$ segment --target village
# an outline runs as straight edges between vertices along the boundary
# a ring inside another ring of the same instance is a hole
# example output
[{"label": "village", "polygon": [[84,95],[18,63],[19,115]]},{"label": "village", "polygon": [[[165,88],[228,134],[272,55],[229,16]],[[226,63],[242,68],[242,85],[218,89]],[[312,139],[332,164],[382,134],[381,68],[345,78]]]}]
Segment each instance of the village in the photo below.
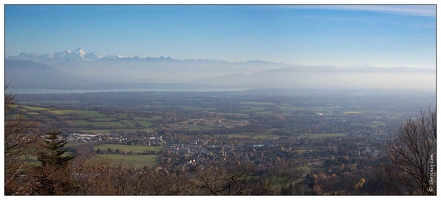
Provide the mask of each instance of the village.
[{"label": "village", "polygon": [[[303,166],[308,166],[307,170],[302,172],[303,176],[314,172],[313,169],[326,173],[330,175],[335,173],[334,165],[330,165],[330,158],[339,159],[338,165],[347,164],[343,167],[342,172],[360,169],[368,169],[376,160],[382,156],[382,151],[379,150],[383,145],[386,135],[365,133],[348,133],[343,137],[324,137],[316,138],[294,137],[285,137],[268,140],[254,141],[233,141],[226,138],[216,138],[215,140],[205,138],[200,140],[197,136],[188,137],[184,140],[176,134],[167,133],[165,136],[157,134],[146,137],[137,137],[132,134],[109,133],[105,134],[83,134],[75,133],[69,134],[65,139],[70,142],[79,143],[88,143],[93,145],[108,144],[114,144],[134,146],[157,146],[162,148],[161,152],[156,152],[146,151],[136,154],[145,155],[160,154],[162,162],[161,165],[165,164],[174,168],[184,170],[189,170],[193,167],[216,161],[235,160],[246,163],[249,162],[255,163],[258,168],[263,170],[281,160],[290,168],[300,168]],[[122,151],[107,149],[97,151],[98,154],[133,154],[131,152]]]}]

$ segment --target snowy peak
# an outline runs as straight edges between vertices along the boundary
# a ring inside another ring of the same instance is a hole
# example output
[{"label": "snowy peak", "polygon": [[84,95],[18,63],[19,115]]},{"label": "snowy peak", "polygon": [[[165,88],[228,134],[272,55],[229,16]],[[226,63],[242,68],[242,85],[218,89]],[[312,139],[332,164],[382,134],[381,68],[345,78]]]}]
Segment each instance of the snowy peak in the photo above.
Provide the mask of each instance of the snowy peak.
[{"label": "snowy peak", "polygon": [[85,53],[83,57],[87,60],[92,61],[98,60],[101,59],[101,56],[96,54],[92,52],[88,53]]},{"label": "snowy peak", "polygon": [[111,60],[113,59],[117,59],[130,58],[128,56],[114,55],[109,55],[102,58],[107,59]]},{"label": "snowy peak", "polygon": [[101,58],[99,55],[92,53],[94,52],[88,53],[86,53],[83,49],[79,48],[78,48],[74,50],[67,50],[62,52],[58,52],[54,53],[54,59],[63,59],[75,61],[93,61],[97,60]]},{"label": "snowy peak", "polygon": [[67,61],[96,61],[102,58],[98,55],[92,52],[87,52],[80,48],[78,48],[74,50],[66,50],[61,52],[57,52],[53,54],[47,54],[49,53],[39,55],[34,53],[26,53],[22,52],[17,56],[7,56],[7,58],[12,59],[23,59],[37,61],[50,61],[54,62]]},{"label": "snowy peak", "polygon": [[53,59],[53,55],[47,54],[48,53],[44,54],[38,55],[34,53],[33,54],[31,53],[27,53],[21,52],[18,57],[18,58],[25,59]]}]

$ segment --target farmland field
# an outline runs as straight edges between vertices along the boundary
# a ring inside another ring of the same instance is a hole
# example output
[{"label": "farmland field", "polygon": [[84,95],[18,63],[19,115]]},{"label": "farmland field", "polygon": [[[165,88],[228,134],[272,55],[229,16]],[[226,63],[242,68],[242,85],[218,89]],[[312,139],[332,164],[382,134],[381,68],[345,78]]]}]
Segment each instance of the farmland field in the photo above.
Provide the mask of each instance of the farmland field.
[{"label": "farmland field", "polygon": [[119,151],[124,151],[128,152],[131,151],[134,153],[142,153],[146,150],[151,151],[157,151],[157,152],[161,151],[162,148],[159,146],[148,146],[134,145],[130,145],[112,144],[102,144],[104,145],[94,146],[94,150],[100,149],[104,150],[108,148],[113,149],[111,150],[119,149]]},{"label": "farmland field", "polygon": [[134,155],[114,154],[101,154],[103,155],[99,155],[95,156],[95,159],[105,159],[115,163],[123,163],[136,167],[152,166],[156,166],[157,165],[159,160],[157,155]]},{"label": "farmland field", "polygon": [[251,101],[243,101],[241,102],[240,103],[240,104],[249,105],[274,105],[277,103],[271,102],[267,102]]},{"label": "farmland field", "polygon": [[107,117],[107,115],[101,114],[96,111],[77,110],[52,110],[48,112],[50,112],[56,114],[65,115],[69,114],[73,114],[82,115],[86,117],[97,118],[103,118]]},{"label": "farmland field", "polygon": [[[347,139],[359,137],[357,133],[368,135],[375,133],[387,133],[395,130],[397,122],[401,122],[408,116],[415,115],[423,105],[419,104],[388,102],[395,98],[364,98],[355,99],[350,92],[345,92],[340,95],[331,96],[324,94],[311,94],[304,96],[294,92],[289,95],[275,97],[269,94],[260,96],[250,95],[246,92],[218,93],[181,93],[177,92],[163,93],[146,92],[142,93],[102,93],[98,95],[82,94],[71,94],[39,96],[32,95],[20,97],[27,103],[17,105],[30,117],[56,125],[71,142],[95,144],[96,158],[107,158],[115,162],[120,161],[140,166],[146,164],[152,166],[159,163],[158,155],[168,155],[172,160],[182,155],[189,156],[200,150],[192,149],[170,149],[177,144],[181,145],[209,142],[203,148],[233,143],[250,144],[272,143],[272,141],[292,143],[292,156],[300,156],[308,150],[313,155],[324,152],[317,152],[308,144],[302,144],[311,140],[327,140],[338,141],[343,137]],[[148,138],[162,136],[165,142]],[[62,104],[60,99],[70,99],[73,101]],[[82,139],[82,135],[92,135],[90,139]],[[76,149],[76,145],[68,144],[69,149]],[[414,96],[415,101],[424,96]],[[137,155],[145,153],[155,155]],[[383,106],[379,110],[378,105]]]},{"label": "farmland field", "polygon": [[323,133],[319,134],[305,134],[301,135],[301,137],[314,138],[319,138],[334,137],[345,137],[346,135],[342,133],[326,133],[322,134]]}]

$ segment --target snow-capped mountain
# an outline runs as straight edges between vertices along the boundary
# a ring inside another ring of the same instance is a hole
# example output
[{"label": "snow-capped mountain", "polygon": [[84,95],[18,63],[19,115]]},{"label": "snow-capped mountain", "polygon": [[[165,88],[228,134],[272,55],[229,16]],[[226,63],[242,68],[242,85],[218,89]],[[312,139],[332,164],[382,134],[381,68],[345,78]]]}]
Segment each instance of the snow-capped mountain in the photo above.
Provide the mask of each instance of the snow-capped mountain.
[{"label": "snow-capped mountain", "polygon": [[83,57],[87,60],[92,61],[98,60],[102,58],[101,56],[92,52],[88,52],[90,53],[85,53]]},{"label": "snow-capped mountain", "polygon": [[110,59],[115,59],[130,58],[128,56],[114,55],[108,55],[104,57],[103,58],[103,59],[107,59],[112,60]]},{"label": "snow-capped mountain", "polygon": [[53,54],[47,54],[49,53],[39,55],[34,53],[26,53],[22,52],[17,56],[8,56],[5,58],[10,59],[14,59],[27,60],[38,61],[47,63],[65,61],[95,61],[101,59],[101,56],[96,54],[92,52],[85,52],[82,48],[78,48],[74,50],[66,50],[61,52],[57,52]]},{"label": "snow-capped mountain", "polygon": [[[47,54],[49,53],[38,55],[34,53],[26,53],[22,52],[17,56],[16,57],[23,59],[53,59],[53,55]],[[15,57],[13,56],[7,56],[7,58],[11,57]]]},{"label": "snow-capped mountain", "polygon": [[88,53],[87,53],[82,49],[80,48],[78,48],[74,50],[68,50],[61,52],[57,52],[53,54],[54,56],[53,58],[58,60],[63,59],[69,59],[75,61],[93,61],[98,60],[102,57],[92,52]]}]

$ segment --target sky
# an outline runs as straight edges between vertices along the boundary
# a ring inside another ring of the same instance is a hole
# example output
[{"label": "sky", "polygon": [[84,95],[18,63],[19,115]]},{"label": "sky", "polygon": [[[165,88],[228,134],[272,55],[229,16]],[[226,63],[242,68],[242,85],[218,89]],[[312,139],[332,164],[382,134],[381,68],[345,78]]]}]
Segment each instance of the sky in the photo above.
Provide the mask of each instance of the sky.
[{"label": "sky", "polygon": [[251,60],[258,60],[301,65],[326,65],[341,66],[368,65],[378,67],[402,67],[436,68],[436,5],[4,5],[4,55],[17,55],[21,52],[42,54],[81,48],[87,52],[93,52],[102,56],[113,55],[148,57],[171,57],[177,59],[216,59],[234,62],[241,62]]}]

